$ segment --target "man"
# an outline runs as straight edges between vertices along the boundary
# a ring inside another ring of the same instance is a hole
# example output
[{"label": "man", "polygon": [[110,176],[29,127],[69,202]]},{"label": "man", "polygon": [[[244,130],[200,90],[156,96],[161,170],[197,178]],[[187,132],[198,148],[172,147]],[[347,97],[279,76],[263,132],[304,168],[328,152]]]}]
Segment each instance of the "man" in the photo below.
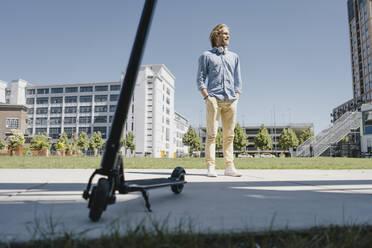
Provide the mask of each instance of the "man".
[{"label": "man", "polygon": [[224,24],[219,24],[214,28],[210,34],[210,40],[212,49],[203,53],[199,58],[199,62],[197,78],[197,85],[206,103],[207,132],[206,147],[206,157],[207,175],[210,177],[218,177],[215,168],[215,151],[216,139],[218,128],[219,119],[221,116],[223,133],[223,150],[225,170],[224,175],[238,177],[243,175],[235,169],[233,161],[233,146],[235,122],[236,112],[238,100],[240,95],[242,86],[240,70],[240,64],[238,55],[228,50],[227,48],[230,38],[229,28]]}]

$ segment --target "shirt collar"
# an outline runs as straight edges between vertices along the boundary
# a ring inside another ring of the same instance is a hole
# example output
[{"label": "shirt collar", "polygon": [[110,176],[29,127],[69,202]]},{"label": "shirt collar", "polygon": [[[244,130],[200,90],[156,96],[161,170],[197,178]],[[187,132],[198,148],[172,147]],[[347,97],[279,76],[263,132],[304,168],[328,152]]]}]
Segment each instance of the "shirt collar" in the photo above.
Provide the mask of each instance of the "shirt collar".
[{"label": "shirt collar", "polygon": [[225,46],[226,47],[221,46],[219,47],[213,47],[212,52],[216,53],[217,54],[225,54],[228,50],[229,49]]}]

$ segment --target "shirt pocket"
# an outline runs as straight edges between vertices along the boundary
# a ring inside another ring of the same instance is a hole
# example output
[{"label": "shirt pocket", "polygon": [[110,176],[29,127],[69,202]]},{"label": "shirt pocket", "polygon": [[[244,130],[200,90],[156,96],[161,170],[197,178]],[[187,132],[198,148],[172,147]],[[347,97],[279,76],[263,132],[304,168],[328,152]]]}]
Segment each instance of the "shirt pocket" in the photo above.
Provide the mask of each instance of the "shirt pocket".
[{"label": "shirt pocket", "polygon": [[216,64],[212,64],[210,70],[211,72],[215,74],[219,74],[221,71],[221,65]]}]

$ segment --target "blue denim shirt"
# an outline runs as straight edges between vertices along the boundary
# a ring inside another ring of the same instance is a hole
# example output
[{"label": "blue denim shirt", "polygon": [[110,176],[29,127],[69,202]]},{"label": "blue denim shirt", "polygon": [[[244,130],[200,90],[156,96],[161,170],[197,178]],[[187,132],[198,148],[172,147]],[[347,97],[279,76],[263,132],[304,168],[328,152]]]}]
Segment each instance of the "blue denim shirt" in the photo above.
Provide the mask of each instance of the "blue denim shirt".
[{"label": "blue denim shirt", "polygon": [[240,70],[240,63],[239,58],[237,54],[230,51],[225,48],[223,52],[219,52],[217,48],[215,47],[210,50],[203,53],[199,58],[199,63],[197,77],[197,82],[198,90],[207,89],[209,95],[213,96],[221,100],[233,101],[237,98],[235,93],[241,93],[242,85],[241,75]]}]

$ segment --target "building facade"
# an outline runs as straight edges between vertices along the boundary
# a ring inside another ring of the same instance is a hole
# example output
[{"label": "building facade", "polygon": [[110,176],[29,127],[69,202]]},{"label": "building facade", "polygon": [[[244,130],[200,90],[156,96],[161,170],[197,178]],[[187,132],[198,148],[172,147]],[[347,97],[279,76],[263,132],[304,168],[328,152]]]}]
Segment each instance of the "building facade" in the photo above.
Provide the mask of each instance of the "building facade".
[{"label": "building facade", "polygon": [[372,70],[371,59],[372,23],[371,14],[372,0],[348,0],[347,4],[348,10],[349,33],[350,41],[350,48],[352,72],[352,88],[353,98],[333,109],[331,115],[333,123],[347,111],[360,111],[362,104],[372,101]]},{"label": "building facade", "polygon": [[19,130],[23,133],[25,133],[27,126],[27,107],[23,105],[19,105],[5,104],[0,103],[0,139],[5,140],[8,136],[12,135],[12,130],[14,129]]},{"label": "building facade", "polygon": [[[27,113],[28,125],[26,133],[31,136],[45,132],[55,140],[60,136],[62,132],[66,132],[69,138],[82,132],[87,133],[89,137],[94,132],[100,131],[104,140],[107,138],[115,111],[121,88],[120,82],[107,82],[85,83],[40,85],[33,85],[22,79],[18,79],[11,82],[5,89],[5,103],[10,104],[23,104],[27,106]],[[143,65],[140,68],[133,97],[124,129],[124,135],[130,131],[135,134],[136,156],[167,157],[173,157],[177,152],[177,133],[182,131],[176,128],[179,120],[175,118],[174,104],[175,78],[165,65],[161,64]],[[2,85],[0,81],[0,94]]]},{"label": "building facade", "polygon": [[175,112],[175,123],[176,131],[175,136],[176,150],[176,154],[173,155],[176,157],[183,157],[189,152],[188,150],[188,146],[185,146],[183,143],[183,137],[184,135],[187,131],[189,126],[189,122],[188,119],[179,113],[177,112]]},{"label": "building facade", "polygon": [[361,149],[362,157],[367,157],[372,158],[372,104],[364,104],[361,109],[362,113],[362,122],[360,135],[361,137]]}]

